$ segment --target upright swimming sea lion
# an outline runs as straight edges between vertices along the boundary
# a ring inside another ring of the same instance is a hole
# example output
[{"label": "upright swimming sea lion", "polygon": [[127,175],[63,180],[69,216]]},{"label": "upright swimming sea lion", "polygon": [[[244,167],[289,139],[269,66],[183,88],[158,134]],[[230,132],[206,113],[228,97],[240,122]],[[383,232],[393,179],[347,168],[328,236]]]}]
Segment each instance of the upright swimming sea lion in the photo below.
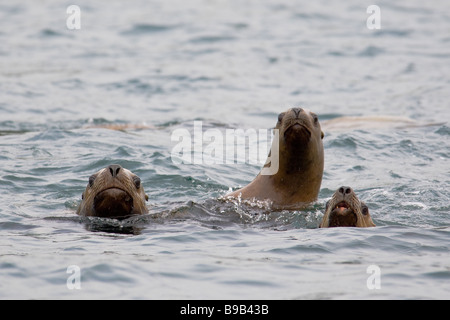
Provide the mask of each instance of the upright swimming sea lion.
[{"label": "upright swimming sea lion", "polygon": [[111,165],[91,176],[85,191],[82,196],[82,201],[77,210],[77,214],[84,216],[93,216],[122,219],[134,215],[147,214],[149,209],[145,206],[148,198],[141,184],[141,179],[130,171],[121,167],[120,165]]},{"label": "upright swimming sea lion", "polygon": [[367,205],[359,200],[352,188],[344,186],[336,191],[331,200],[327,202],[325,214],[319,228],[340,227],[376,227],[372,220]]},{"label": "upright swimming sea lion", "polygon": [[[306,109],[298,108],[293,108],[280,114],[275,128],[278,132],[278,139],[272,143],[278,143],[278,157],[274,157],[273,145],[269,159],[273,162],[269,165],[274,166],[274,160],[278,160],[278,170],[272,174],[265,174],[261,173],[247,186],[226,196],[226,198],[230,197],[246,199],[267,200],[271,201],[274,208],[279,209],[300,209],[317,199],[322,180],[324,165],[323,133],[317,115]],[[266,163],[264,170],[270,163]]]}]

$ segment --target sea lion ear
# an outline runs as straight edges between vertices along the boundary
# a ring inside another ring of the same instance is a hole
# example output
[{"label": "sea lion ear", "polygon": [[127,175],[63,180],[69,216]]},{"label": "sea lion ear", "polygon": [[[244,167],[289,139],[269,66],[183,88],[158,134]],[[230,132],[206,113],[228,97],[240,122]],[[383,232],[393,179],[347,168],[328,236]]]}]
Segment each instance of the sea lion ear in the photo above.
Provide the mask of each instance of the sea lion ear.
[{"label": "sea lion ear", "polygon": [[323,130],[321,133],[321,139],[323,140],[325,135],[324,134]]}]

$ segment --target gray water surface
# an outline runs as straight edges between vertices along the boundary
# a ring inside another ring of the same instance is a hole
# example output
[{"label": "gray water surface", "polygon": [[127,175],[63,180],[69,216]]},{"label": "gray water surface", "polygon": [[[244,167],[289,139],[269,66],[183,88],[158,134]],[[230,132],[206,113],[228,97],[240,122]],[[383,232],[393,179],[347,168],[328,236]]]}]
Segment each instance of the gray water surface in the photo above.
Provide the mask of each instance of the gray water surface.
[{"label": "gray water surface", "polygon": [[[76,1],[81,10],[81,30],[68,30],[66,25],[68,1],[1,1],[0,10],[0,298],[43,299],[377,299],[450,299],[449,215],[450,159],[450,5],[441,1],[380,1],[382,30],[369,30],[366,26],[368,3],[357,1],[130,1]],[[419,122],[440,124],[405,128],[376,128],[325,132],[326,167],[319,200],[304,211],[267,212],[217,200],[231,190],[247,184],[260,172],[260,164],[194,165],[173,163],[171,134],[178,128],[192,129],[195,121],[202,121],[204,129],[273,129],[279,113],[293,106],[303,106],[317,113],[322,123],[341,116],[403,116]],[[77,217],[75,213],[90,174],[115,162],[139,175],[148,194],[150,215],[121,221]],[[350,185],[369,206],[376,229],[318,229],[326,202],[340,185]],[[68,289],[69,265],[81,268],[81,289]],[[370,290],[370,265],[379,267],[381,287]],[[139,125],[148,128],[119,131],[102,129],[102,125]]]}]

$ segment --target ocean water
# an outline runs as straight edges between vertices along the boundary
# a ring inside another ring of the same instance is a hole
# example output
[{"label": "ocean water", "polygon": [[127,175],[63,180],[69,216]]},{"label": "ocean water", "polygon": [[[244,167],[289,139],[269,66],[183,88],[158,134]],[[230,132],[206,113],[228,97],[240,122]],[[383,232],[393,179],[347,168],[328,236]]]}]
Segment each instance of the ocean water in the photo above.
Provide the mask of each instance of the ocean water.
[{"label": "ocean water", "polygon": [[[0,1],[0,299],[450,299],[450,192],[450,4],[440,1],[379,1],[381,30],[366,28],[368,1],[228,1],[220,0],[168,1],[43,1]],[[382,124],[355,130],[350,122],[344,130],[325,130],[325,173],[318,201],[303,211],[270,212],[267,208],[219,201],[228,191],[250,183],[262,167],[258,164],[177,164],[172,161],[172,133],[178,129],[193,130],[194,121],[202,121],[203,129],[271,129],[279,113],[293,106],[302,106],[318,113],[321,123],[343,116],[371,116],[406,117],[423,124],[399,128]],[[121,221],[78,217],[75,212],[90,174],[115,162],[139,175],[149,198],[150,215]],[[370,209],[376,228],[364,229],[347,228],[318,229],[326,202],[340,185],[351,185]],[[68,30],[66,9],[72,4],[79,5],[81,29]],[[135,129],[111,130],[103,127],[114,125],[136,125]],[[76,265],[80,273],[70,273]]]}]

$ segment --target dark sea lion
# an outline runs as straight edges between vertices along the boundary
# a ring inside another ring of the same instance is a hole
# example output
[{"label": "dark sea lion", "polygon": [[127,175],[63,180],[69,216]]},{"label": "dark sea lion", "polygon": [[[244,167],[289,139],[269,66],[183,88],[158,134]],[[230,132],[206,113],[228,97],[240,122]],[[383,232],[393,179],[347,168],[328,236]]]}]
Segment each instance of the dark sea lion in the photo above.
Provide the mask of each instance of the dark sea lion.
[{"label": "dark sea lion", "polygon": [[141,179],[130,171],[121,167],[120,165],[111,165],[91,176],[85,191],[82,196],[82,201],[77,210],[77,215],[123,219],[133,215],[139,215],[148,213],[148,209],[145,204],[148,198],[141,183]]},{"label": "dark sea lion", "polygon": [[[274,139],[267,163],[258,176],[247,186],[226,196],[225,199],[230,197],[246,199],[269,200],[275,209],[302,209],[317,199],[321,185],[324,167],[324,160],[323,133],[317,115],[306,109],[298,108],[293,108],[280,114],[275,128],[278,132]],[[278,169],[268,174],[264,172],[269,165]],[[278,148],[273,148],[276,142]]]},{"label": "dark sea lion", "polygon": [[372,220],[367,205],[359,200],[352,188],[344,186],[339,188],[333,196],[331,200],[327,202],[325,214],[320,225],[320,228],[340,227],[376,227]]}]

